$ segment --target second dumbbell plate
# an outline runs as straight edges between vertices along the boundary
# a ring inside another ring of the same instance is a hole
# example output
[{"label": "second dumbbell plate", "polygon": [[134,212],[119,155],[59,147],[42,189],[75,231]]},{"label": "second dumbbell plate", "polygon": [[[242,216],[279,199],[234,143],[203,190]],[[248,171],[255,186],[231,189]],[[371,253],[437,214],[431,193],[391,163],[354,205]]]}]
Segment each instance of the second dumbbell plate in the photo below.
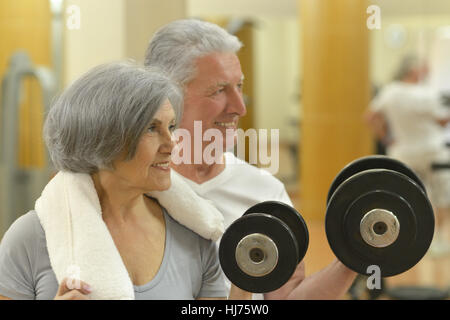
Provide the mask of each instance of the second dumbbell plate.
[{"label": "second dumbbell plate", "polygon": [[363,157],[353,161],[343,168],[335,178],[332,183],[329,190],[327,197],[327,203],[328,203],[335,190],[347,179],[359,172],[372,169],[386,169],[398,172],[404,174],[417,184],[426,193],[425,187],[414,171],[401,162],[395,159],[389,157],[378,155],[373,155],[371,156]]},{"label": "second dumbbell plate", "polygon": [[309,243],[309,235],[307,226],[304,220],[300,214],[292,207],[284,203],[277,201],[265,201],[253,206],[247,210],[244,214],[245,215],[256,213],[265,213],[276,217],[284,222],[292,232],[297,240],[298,248],[298,254],[299,262],[303,259],[307,251]]},{"label": "second dumbbell plate", "polygon": [[[282,286],[291,276],[295,270],[298,263],[298,253],[297,243],[295,237],[284,222],[277,218],[267,214],[256,213],[243,216],[228,227],[221,240],[219,248],[219,255],[221,267],[225,274],[235,285],[244,290],[255,293],[263,293],[275,290]],[[248,244],[248,239],[253,237],[259,244],[254,246],[255,250],[251,250],[251,244],[244,248],[241,247],[244,240]],[[258,263],[264,263],[267,260],[270,265],[262,270],[258,268]],[[252,266],[246,268],[246,264],[251,264],[251,259],[255,260]],[[260,273],[258,276],[252,273]]]}]

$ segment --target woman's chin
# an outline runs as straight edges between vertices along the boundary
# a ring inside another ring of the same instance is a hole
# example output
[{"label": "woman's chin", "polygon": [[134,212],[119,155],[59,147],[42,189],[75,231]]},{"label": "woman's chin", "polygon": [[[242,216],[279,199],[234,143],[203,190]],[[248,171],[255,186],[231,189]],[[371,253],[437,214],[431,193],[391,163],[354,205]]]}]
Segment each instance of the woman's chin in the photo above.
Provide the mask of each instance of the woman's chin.
[{"label": "woman's chin", "polygon": [[151,188],[151,191],[165,191],[169,189],[171,185],[170,179],[168,182],[164,182],[160,183],[157,185],[155,186],[154,184]]}]

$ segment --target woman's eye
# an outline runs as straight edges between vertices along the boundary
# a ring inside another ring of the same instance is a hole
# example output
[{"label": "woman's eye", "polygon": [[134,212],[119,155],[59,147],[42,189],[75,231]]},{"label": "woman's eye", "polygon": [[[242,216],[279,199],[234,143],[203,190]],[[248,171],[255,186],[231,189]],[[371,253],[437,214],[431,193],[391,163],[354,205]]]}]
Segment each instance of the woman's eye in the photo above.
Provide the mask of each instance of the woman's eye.
[{"label": "woman's eye", "polygon": [[151,133],[156,131],[157,128],[156,125],[152,125],[148,128],[148,132],[152,132]]},{"label": "woman's eye", "polygon": [[174,132],[176,128],[176,125],[170,125],[169,128],[170,132]]}]

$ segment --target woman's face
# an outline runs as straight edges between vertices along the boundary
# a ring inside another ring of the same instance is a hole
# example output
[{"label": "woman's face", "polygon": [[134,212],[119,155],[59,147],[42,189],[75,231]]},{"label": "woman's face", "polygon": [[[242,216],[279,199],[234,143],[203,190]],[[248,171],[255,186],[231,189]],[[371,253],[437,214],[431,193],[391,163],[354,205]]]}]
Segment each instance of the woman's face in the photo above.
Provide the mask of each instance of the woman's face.
[{"label": "woman's face", "polygon": [[113,173],[123,182],[132,188],[141,189],[143,192],[167,190],[170,186],[170,163],[171,153],[175,145],[173,137],[173,132],[176,126],[175,119],[175,114],[172,106],[168,100],[159,108],[144,134],[140,137],[134,157],[130,160],[123,160],[125,155],[121,156],[120,159],[114,162],[114,169]]}]

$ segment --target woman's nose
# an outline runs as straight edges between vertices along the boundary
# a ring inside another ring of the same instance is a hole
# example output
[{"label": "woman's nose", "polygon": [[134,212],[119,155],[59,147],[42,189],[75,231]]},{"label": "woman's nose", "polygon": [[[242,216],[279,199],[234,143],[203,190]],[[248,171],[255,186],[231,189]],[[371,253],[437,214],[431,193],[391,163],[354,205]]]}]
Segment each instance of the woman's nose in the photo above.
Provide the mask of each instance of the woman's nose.
[{"label": "woman's nose", "polygon": [[176,138],[172,131],[168,130],[164,133],[163,137],[163,141],[161,147],[161,152],[166,152],[170,153],[173,150],[177,143]]}]

